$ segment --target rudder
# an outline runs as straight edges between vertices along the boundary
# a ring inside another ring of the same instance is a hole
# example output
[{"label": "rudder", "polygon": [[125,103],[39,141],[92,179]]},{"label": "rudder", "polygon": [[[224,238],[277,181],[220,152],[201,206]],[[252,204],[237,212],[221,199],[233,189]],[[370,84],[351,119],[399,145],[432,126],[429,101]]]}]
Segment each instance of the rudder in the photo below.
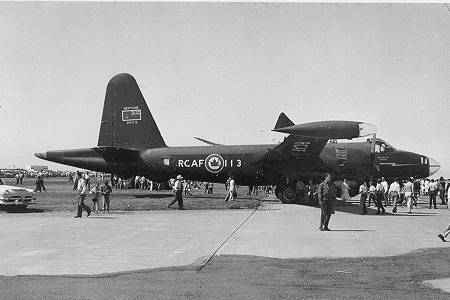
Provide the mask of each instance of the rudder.
[{"label": "rudder", "polygon": [[110,80],[107,86],[99,135],[98,146],[108,146],[132,149],[145,149],[167,147],[141,92],[134,78],[129,74],[124,73],[115,76]]}]

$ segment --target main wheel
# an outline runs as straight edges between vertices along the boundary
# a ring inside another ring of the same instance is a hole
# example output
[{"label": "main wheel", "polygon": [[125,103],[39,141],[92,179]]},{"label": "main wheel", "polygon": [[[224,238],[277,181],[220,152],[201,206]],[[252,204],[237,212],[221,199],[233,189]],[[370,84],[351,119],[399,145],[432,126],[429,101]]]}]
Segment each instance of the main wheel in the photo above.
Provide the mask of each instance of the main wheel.
[{"label": "main wheel", "polygon": [[275,193],[277,197],[282,203],[287,204],[294,204],[298,202],[298,197],[297,192],[295,186],[293,187],[278,187],[277,185],[275,192]]},{"label": "main wheel", "polygon": [[284,189],[282,193],[282,197],[284,198],[285,202],[282,203],[292,204],[297,203],[297,193],[295,187],[288,187]]}]

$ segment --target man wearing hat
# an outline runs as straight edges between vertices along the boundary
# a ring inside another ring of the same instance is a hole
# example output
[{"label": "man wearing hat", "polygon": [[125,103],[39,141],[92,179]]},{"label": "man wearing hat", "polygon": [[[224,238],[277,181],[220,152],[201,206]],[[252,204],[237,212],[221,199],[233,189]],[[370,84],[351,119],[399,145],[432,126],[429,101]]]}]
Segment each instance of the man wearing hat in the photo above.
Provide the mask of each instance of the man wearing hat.
[{"label": "man wearing hat", "polygon": [[178,201],[179,209],[183,210],[184,209],[183,205],[183,201],[182,196],[183,186],[182,182],[183,178],[180,174],[176,178],[176,180],[173,186],[173,189],[175,196],[173,200],[168,206],[169,209],[174,203]]},{"label": "man wearing hat", "polygon": [[82,210],[86,210],[88,218],[91,212],[91,211],[90,207],[84,204],[85,196],[86,198],[87,189],[85,181],[82,176],[81,172],[77,171],[78,184],[77,191],[78,189],[77,200],[77,215],[73,217],[76,218],[81,218],[82,216]]}]

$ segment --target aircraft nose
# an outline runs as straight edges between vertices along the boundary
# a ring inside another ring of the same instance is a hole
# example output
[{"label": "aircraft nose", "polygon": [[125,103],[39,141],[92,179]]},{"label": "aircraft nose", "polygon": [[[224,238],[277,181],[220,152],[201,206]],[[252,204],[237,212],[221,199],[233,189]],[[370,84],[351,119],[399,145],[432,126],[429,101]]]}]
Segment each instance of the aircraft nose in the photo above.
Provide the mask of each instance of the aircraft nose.
[{"label": "aircraft nose", "polygon": [[439,170],[441,166],[440,166],[439,162],[429,157],[428,156],[429,164],[429,176],[431,176],[433,175]]},{"label": "aircraft nose", "polygon": [[39,158],[44,159],[46,159],[46,152],[42,152],[44,153],[35,153],[34,155]]}]

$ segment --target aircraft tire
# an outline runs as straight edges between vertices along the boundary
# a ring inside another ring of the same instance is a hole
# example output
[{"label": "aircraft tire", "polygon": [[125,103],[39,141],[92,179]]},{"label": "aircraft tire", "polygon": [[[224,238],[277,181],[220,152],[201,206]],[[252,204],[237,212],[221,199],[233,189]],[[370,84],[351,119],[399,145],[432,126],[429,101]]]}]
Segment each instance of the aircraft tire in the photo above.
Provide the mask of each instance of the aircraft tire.
[{"label": "aircraft tire", "polygon": [[294,204],[298,203],[298,197],[296,189],[293,187],[287,187],[279,188],[277,187],[278,191],[279,189],[278,193],[276,193],[277,198],[283,203],[286,204]]}]

